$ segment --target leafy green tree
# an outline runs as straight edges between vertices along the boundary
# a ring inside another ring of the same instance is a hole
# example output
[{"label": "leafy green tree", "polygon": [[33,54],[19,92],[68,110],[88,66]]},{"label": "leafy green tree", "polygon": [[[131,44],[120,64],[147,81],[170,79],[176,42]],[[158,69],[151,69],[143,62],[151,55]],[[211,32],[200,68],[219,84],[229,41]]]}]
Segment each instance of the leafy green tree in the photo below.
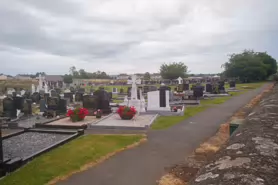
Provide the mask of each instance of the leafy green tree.
[{"label": "leafy green tree", "polygon": [[269,55],[265,52],[261,52],[257,53],[257,55],[262,61],[266,66],[267,64],[267,76],[270,76],[276,73],[277,71],[277,64],[276,60]]},{"label": "leafy green tree", "polygon": [[146,80],[150,80],[151,78],[151,76],[149,72],[146,72],[144,75],[143,79]]},{"label": "leafy green tree", "polygon": [[242,52],[242,53],[230,55],[229,61],[224,64],[223,63],[224,71],[224,76],[228,78],[238,78],[243,82],[250,82],[255,81],[264,80],[270,76],[272,74],[274,74],[270,66],[272,66],[275,64],[277,70],[277,65],[275,59],[265,53],[257,53],[252,50],[246,50]]},{"label": "leafy green tree", "polygon": [[186,77],[188,70],[187,66],[182,62],[175,62],[167,64],[162,64],[160,68],[160,73],[163,79],[169,79],[171,80],[179,78],[177,77],[182,77],[182,78]]}]

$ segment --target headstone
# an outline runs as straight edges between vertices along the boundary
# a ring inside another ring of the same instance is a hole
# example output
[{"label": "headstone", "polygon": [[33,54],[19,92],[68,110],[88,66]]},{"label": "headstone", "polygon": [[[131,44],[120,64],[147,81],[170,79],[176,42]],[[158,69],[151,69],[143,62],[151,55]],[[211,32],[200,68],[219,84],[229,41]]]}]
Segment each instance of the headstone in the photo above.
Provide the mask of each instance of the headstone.
[{"label": "headstone", "polygon": [[124,89],[122,87],[120,90],[121,95],[122,94],[124,93]]},{"label": "headstone", "polygon": [[16,110],[17,109],[22,110],[23,108],[24,102],[24,98],[23,97],[19,97],[17,96],[13,98],[14,100]]},{"label": "headstone", "polygon": [[32,101],[32,102],[37,103],[39,103],[40,99],[40,94],[38,92],[34,92],[36,93],[33,93],[31,97]]},{"label": "headstone", "polygon": [[58,93],[53,89],[51,90],[50,91],[50,97],[58,97]]},{"label": "headstone", "polygon": [[184,84],[179,84],[178,87],[177,92],[183,92],[184,88]]},{"label": "headstone", "polygon": [[63,98],[59,99],[58,107],[57,112],[60,114],[65,114],[67,111],[67,100],[65,99],[61,99]]},{"label": "headstone", "polygon": [[236,82],[234,81],[230,81],[229,84],[230,88],[235,88],[236,86]]},{"label": "headstone", "polygon": [[225,82],[223,81],[219,81],[218,86],[219,93],[225,93],[225,88],[224,85],[225,87]]},{"label": "headstone", "polygon": [[147,109],[147,110],[154,111],[170,111],[171,109],[169,103],[170,100],[169,95],[169,91],[165,89],[161,88],[160,89],[159,91],[152,91],[147,93],[148,98]]},{"label": "headstone", "polygon": [[25,99],[31,99],[31,95],[30,91],[27,90],[23,96]]},{"label": "headstone", "polygon": [[128,97],[131,97],[131,91],[132,87],[128,87],[127,91]]},{"label": "headstone", "polygon": [[108,114],[112,112],[110,105],[109,96],[107,92],[103,89],[100,89],[98,90],[94,93],[94,96],[98,97],[97,98],[97,109],[103,110],[101,111],[105,114]]},{"label": "headstone", "polygon": [[12,94],[16,91],[14,89],[10,89],[7,91],[7,95],[14,95]]},{"label": "headstone", "polygon": [[193,90],[193,96],[198,99],[199,98],[203,96],[203,91],[204,87],[202,86],[195,86]]},{"label": "headstone", "polygon": [[82,100],[83,104],[83,107],[87,109],[96,109],[97,98],[96,96],[88,95],[84,95],[83,98],[83,102]]},{"label": "headstone", "polygon": [[112,87],[112,92],[113,94],[117,94],[118,93],[118,89],[114,87],[113,89]]},{"label": "headstone", "polygon": [[46,104],[47,102],[47,109],[50,110],[57,111],[58,109],[59,99],[55,97],[48,97],[47,100]]},{"label": "headstone", "polygon": [[78,91],[79,93],[84,94],[85,93],[85,89],[83,88],[79,88]]},{"label": "headstone", "polygon": [[205,87],[207,93],[212,93],[213,92],[213,88],[211,83],[207,83],[206,85],[206,89]]},{"label": "headstone", "polygon": [[64,94],[64,98],[68,98],[71,104],[72,102],[73,104],[73,93],[71,92],[65,92]]},{"label": "headstone", "polygon": [[47,110],[46,103],[46,99],[41,99],[40,102],[40,112],[45,112]]},{"label": "headstone", "polygon": [[30,99],[25,99],[23,104],[23,108],[22,111],[24,114],[25,115],[32,115],[32,100]]},{"label": "headstone", "polygon": [[109,102],[113,101],[112,100],[112,96],[113,96],[112,92],[108,92]]},{"label": "headstone", "polygon": [[70,91],[73,93],[75,93],[75,88],[74,87],[70,87]]},{"label": "headstone", "polygon": [[77,92],[75,94],[75,102],[82,102],[83,98],[83,93]]},{"label": "headstone", "polygon": [[31,88],[31,92],[32,94],[36,92],[36,88],[34,84],[32,84]]},{"label": "headstone", "polygon": [[7,97],[3,99],[3,109],[4,117],[15,118],[17,117],[17,108],[16,110],[14,99],[10,97]]}]

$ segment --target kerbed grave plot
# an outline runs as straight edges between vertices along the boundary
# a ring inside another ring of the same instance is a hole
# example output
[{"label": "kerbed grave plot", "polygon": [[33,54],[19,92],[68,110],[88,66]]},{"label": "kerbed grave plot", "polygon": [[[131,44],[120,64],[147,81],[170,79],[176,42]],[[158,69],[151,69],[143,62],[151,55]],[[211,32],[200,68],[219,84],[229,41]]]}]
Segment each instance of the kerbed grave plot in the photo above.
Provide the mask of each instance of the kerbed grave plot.
[{"label": "kerbed grave plot", "polygon": [[159,115],[155,114],[146,114],[141,113],[140,115],[136,115],[132,120],[122,120],[118,114],[114,114],[103,120],[98,122],[95,124],[91,124],[89,128],[93,129],[94,128],[113,129],[137,129],[148,129],[149,127],[154,121],[157,117]]},{"label": "kerbed grave plot", "polygon": [[69,117],[64,118],[50,122],[44,123],[38,123],[36,124],[36,128],[52,128],[69,129],[86,129],[87,127],[87,125],[96,123],[97,122],[108,117],[109,115],[107,116],[102,116],[102,118],[97,118],[94,116],[86,116],[84,120],[82,121],[76,122],[72,122]]},{"label": "kerbed grave plot", "polygon": [[2,142],[4,163],[1,168],[3,168],[4,172],[11,172],[23,165],[27,162],[31,160],[35,157],[51,150],[52,149],[57,147],[79,136],[84,134],[84,130],[72,131],[47,130],[30,129],[31,130],[26,130],[4,136]]},{"label": "kerbed grave plot", "polygon": [[69,135],[67,134],[46,133],[32,132],[26,132],[19,135],[9,138],[3,140],[3,145],[4,159],[10,159],[18,157],[25,159],[34,154],[56,143],[69,137]]}]

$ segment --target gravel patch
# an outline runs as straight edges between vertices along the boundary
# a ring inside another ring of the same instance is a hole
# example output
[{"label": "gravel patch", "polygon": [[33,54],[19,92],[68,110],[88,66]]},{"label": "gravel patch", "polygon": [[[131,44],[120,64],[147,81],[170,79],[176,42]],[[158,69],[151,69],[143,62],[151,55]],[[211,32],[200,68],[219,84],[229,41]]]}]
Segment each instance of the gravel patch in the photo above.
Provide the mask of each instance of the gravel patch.
[{"label": "gravel patch", "polygon": [[67,138],[70,135],[66,134],[61,134],[45,133],[31,132],[27,132],[22,134],[6,139],[3,140],[3,147],[4,159],[14,158],[17,157],[24,158],[29,156],[45,148],[50,146],[55,143]]}]

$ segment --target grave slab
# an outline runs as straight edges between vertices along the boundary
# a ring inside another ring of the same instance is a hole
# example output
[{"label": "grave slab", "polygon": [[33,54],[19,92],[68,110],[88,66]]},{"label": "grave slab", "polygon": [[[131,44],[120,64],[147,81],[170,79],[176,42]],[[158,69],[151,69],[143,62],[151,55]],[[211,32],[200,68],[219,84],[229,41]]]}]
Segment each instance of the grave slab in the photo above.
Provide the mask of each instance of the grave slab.
[{"label": "grave slab", "polygon": [[96,123],[97,124],[92,124],[91,123],[90,128],[96,128],[113,129],[111,128],[118,129],[147,129],[154,121],[157,117],[159,115],[155,114],[147,114],[143,113],[139,115],[137,115],[131,120],[122,120],[118,114],[114,114],[109,117],[108,118]]}]

